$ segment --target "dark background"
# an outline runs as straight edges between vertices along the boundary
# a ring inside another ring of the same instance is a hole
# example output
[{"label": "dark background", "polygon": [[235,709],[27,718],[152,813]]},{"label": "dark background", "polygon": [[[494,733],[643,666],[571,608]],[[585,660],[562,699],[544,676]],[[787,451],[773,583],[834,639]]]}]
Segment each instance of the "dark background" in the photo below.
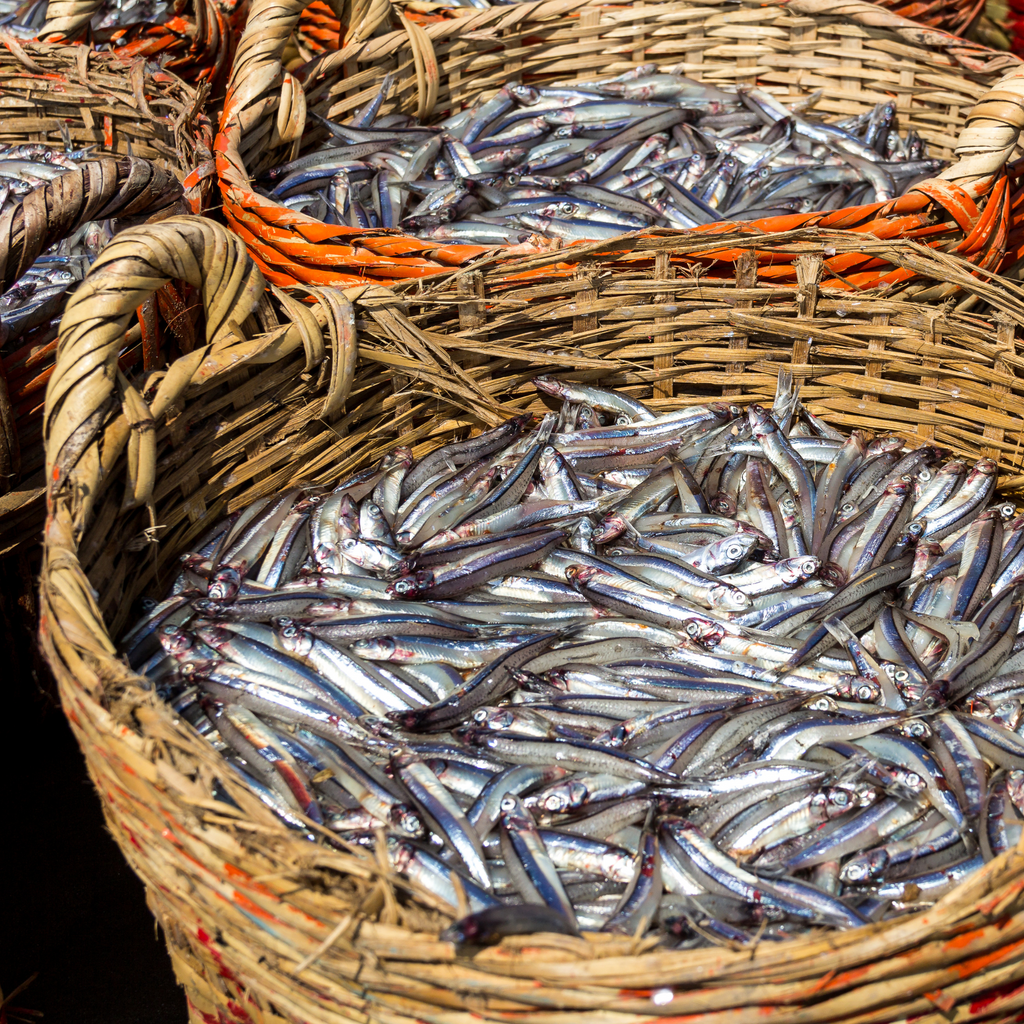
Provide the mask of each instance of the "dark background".
[{"label": "dark background", "polygon": [[0,987],[6,995],[37,971],[38,977],[12,1004],[44,1012],[43,1024],[186,1024],[187,1010],[183,992],[176,983],[162,937],[145,903],[143,886],[126,863],[105,825],[97,795],[87,775],[84,760],[57,701],[54,683],[35,650],[30,602],[25,595],[33,568],[23,560],[13,572],[9,564],[0,569],[0,621],[4,634],[4,658],[8,672],[0,718],[0,745],[5,761],[2,839],[2,885],[0,889]]}]

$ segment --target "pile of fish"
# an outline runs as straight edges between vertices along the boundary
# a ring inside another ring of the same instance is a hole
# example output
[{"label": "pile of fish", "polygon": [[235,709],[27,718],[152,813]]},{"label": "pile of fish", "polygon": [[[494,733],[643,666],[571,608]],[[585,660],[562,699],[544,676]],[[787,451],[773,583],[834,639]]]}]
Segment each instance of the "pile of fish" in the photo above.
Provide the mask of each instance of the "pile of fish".
[{"label": "pile of fish", "polygon": [[429,128],[404,115],[376,116],[393,83],[387,78],[377,96],[344,125],[313,115],[331,133],[328,143],[266,173],[257,187],[267,196],[329,224],[406,230],[422,237],[490,244],[522,243],[533,235],[570,240],[611,238],[628,231],[653,227],[690,228],[720,220],[751,220],[779,214],[829,210],[893,198],[940,169],[944,162],[927,158],[924,141],[914,131],[898,134],[895,102],[886,102],[862,115],[830,125],[809,113],[819,94],[788,108],[764,90],[744,86],[717,88],[647,64],[618,78],[542,89],[510,83],[492,98]]},{"label": "pile of fish", "polygon": [[684,946],[778,940],[818,927],[847,928],[925,907],[1020,838],[1024,803],[1024,634],[1019,634],[1024,578],[1024,519],[995,494],[996,466],[987,458],[971,463],[931,445],[909,449],[894,436],[841,435],[810,413],[784,374],[772,409],[709,403],[658,413],[622,393],[550,378],[534,382],[559,407],[536,422],[529,414],[415,458],[403,447],[331,489],[294,487],[217,523],[187,556],[169,598],[153,605],[121,643],[126,658],[286,825],[316,842],[386,847],[393,869],[448,906],[472,910],[447,936],[477,943],[520,930],[655,932]]},{"label": "pile of fish", "polygon": [[[111,236],[108,226],[97,222],[90,222],[46,252],[0,297],[0,347],[5,349],[34,329],[48,324],[56,328],[68,292],[81,281],[102,247]],[[64,150],[39,142],[0,148],[0,215],[21,202],[25,195],[68,171],[77,169],[78,163],[89,155],[89,150],[73,150],[67,137]]]}]

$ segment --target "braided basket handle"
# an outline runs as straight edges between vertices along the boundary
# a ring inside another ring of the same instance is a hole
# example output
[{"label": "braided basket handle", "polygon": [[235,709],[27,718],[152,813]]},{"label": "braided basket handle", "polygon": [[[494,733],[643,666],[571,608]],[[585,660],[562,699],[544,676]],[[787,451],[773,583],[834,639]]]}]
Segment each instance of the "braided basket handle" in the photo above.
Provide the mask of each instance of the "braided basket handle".
[{"label": "braided basket handle", "polygon": [[[156,459],[154,427],[191,385],[204,383],[247,364],[275,362],[304,347],[309,370],[327,357],[326,335],[331,347],[331,378],[322,416],[337,414],[351,389],[358,354],[353,303],[342,291],[309,289],[312,306],[296,301],[272,288],[289,321],[265,334],[246,335],[246,322],[267,290],[263,275],[249,255],[241,238],[205,217],[177,216],[121,232],[108,244],[66,306],[60,329],[55,367],[48,384],[43,421],[48,505],[52,512],[57,494],[69,495],[76,527],[83,527],[100,491],[110,479],[119,455],[128,447],[128,506],[150,503],[155,478]],[[161,378],[149,403],[119,372],[117,359],[129,323],[138,307],[170,281],[182,281],[194,287],[202,296],[206,329],[205,344],[176,360]],[[123,412],[108,422],[117,393]]]},{"label": "braided basket handle", "polygon": [[176,280],[185,282],[201,292],[206,322],[206,343],[178,361],[161,383],[149,410],[154,421],[170,406],[200,368],[214,345],[224,342],[252,312],[265,287],[262,275],[249,256],[241,239],[212,222],[195,216],[181,216],[121,232],[107,245],[68,302],[61,322],[55,368],[47,387],[44,422],[47,483],[51,494],[67,482],[89,505],[97,492],[104,466],[110,468],[122,448],[115,440],[101,452],[97,440],[109,409],[118,372],[117,359],[128,325],[137,308],[165,284]]},{"label": "braided basket handle", "polygon": [[[19,204],[0,216],[0,290],[5,290],[18,280],[43,252],[90,221],[112,218],[153,217],[169,211],[182,196],[182,187],[172,174],[145,160],[102,158],[86,162],[29,192]],[[4,372],[0,366],[0,492],[6,493],[21,474],[21,455],[17,426]]]},{"label": "braided basket handle", "polygon": [[958,161],[943,172],[941,178],[957,182],[997,174],[1009,162],[1019,159],[1024,153],[1020,144],[1020,137],[1024,124],[1024,66],[1019,65],[1010,69],[996,85],[978,101],[972,109],[960,134],[955,152]]},{"label": "braided basket handle", "polygon": [[[268,118],[272,119],[270,138],[260,137],[256,142],[260,152],[281,145],[291,144],[296,154],[306,125],[306,102],[302,82],[282,67],[284,51],[299,23],[300,16],[312,0],[255,0],[235,55],[221,118],[222,137],[217,146],[229,166],[221,166],[221,176],[239,188],[248,188],[249,175],[240,152],[250,131]],[[316,77],[327,76],[355,57],[376,28],[392,14],[391,0],[327,0],[343,27],[342,49],[328,55],[331,60],[316,65]],[[422,120],[429,116],[436,100],[440,76],[432,44],[426,32],[399,13],[399,19],[411,46],[417,79],[417,114]]]},{"label": "braided basket handle", "polygon": [[39,39],[48,42],[57,42],[75,39],[85,31],[93,17],[102,7],[103,0],[49,0],[47,11],[47,20],[39,32]]},{"label": "braided basket handle", "polygon": [[21,203],[0,216],[0,288],[6,289],[26,271],[43,252],[90,221],[118,218],[150,217],[170,208],[182,198],[182,186],[171,172],[139,158],[116,159],[105,157],[83,163],[28,193]]}]

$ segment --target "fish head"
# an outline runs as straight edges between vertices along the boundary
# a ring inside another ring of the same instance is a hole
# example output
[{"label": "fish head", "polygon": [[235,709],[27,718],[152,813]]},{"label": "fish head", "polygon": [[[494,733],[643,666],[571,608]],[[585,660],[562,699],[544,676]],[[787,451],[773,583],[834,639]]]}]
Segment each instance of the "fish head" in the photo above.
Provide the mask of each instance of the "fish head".
[{"label": "fish head", "polygon": [[211,578],[207,592],[210,599],[221,602],[231,602],[237,597],[247,568],[246,564],[243,562],[238,564],[224,564],[219,566]]},{"label": "fish head", "polygon": [[434,585],[434,574],[428,570],[420,570],[415,573],[399,577],[387,587],[387,593],[392,597],[402,599],[412,599],[429,590]]},{"label": "fish head", "polygon": [[277,635],[283,647],[288,651],[300,657],[306,657],[312,649],[314,638],[311,633],[292,623],[289,623],[278,628]]},{"label": "fish head", "polygon": [[1024,813],[1024,771],[1017,769],[1013,769],[1008,774],[1006,778],[1007,786],[1007,792],[1014,807],[1020,812]]},{"label": "fish head", "polygon": [[539,101],[540,96],[536,89],[518,83],[505,86],[509,95],[518,103],[522,106],[533,106]]},{"label": "fish head", "polygon": [[735,501],[730,495],[722,491],[717,492],[709,503],[711,510],[717,514],[725,516],[731,516],[735,514],[737,506]]},{"label": "fish head", "polygon": [[751,598],[736,587],[722,585],[712,587],[708,594],[708,599],[712,608],[727,611],[742,611],[751,607],[752,603]]},{"label": "fish head", "polygon": [[183,656],[194,646],[195,638],[192,634],[185,630],[180,625],[164,625],[159,634],[159,641],[161,646],[166,653],[177,658]]},{"label": "fish head", "polygon": [[991,721],[1015,732],[1022,719],[1022,709],[1020,701],[1013,699],[1001,703],[994,708]]},{"label": "fish head", "polygon": [[722,625],[710,619],[694,614],[686,623],[685,630],[687,637],[702,646],[708,648],[717,646],[725,638],[726,630]]},{"label": "fish head", "polygon": [[396,656],[400,654],[396,641],[390,637],[363,638],[349,645],[351,652],[357,656],[371,661],[382,661],[401,660],[400,656],[396,660]]},{"label": "fish head", "polygon": [[749,406],[747,410],[748,423],[751,431],[758,438],[765,437],[778,429],[768,412],[760,405],[755,403]]},{"label": "fish head", "polygon": [[605,544],[621,536],[626,530],[628,525],[626,520],[621,514],[609,513],[601,520],[591,538],[595,544]]},{"label": "fish head", "polygon": [[515,723],[515,713],[509,708],[480,707],[473,712],[472,719],[479,727],[495,731],[505,731],[511,729]]},{"label": "fish head", "polygon": [[[909,718],[897,724],[894,728],[899,734],[911,739],[929,739],[933,734],[933,730],[927,721],[922,718]],[[926,699],[922,696],[922,700]]]},{"label": "fish head", "polygon": [[545,811],[555,814],[578,808],[584,805],[589,794],[586,784],[578,780],[568,780],[552,787],[538,797],[538,803]]},{"label": "fish head", "polygon": [[847,575],[843,568],[837,564],[829,562],[825,564],[819,571],[819,578],[825,583],[834,588],[839,588],[844,586],[847,581]]},{"label": "fish head", "polygon": [[236,634],[220,626],[213,624],[199,626],[196,630],[196,634],[203,642],[216,649],[220,650],[236,639]]},{"label": "fish head", "polygon": [[840,871],[840,880],[850,884],[863,883],[880,876],[889,863],[889,855],[883,848],[859,854],[843,865]]},{"label": "fish head", "polygon": [[755,533],[739,532],[730,536],[722,538],[712,543],[709,547],[706,560],[720,570],[724,570],[728,566],[732,566],[749,556],[758,544],[758,538]]},{"label": "fish head", "polygon": [[803,579],[809,579],[815,576],[820,571],[822,563],[819,557],[811,555],[801,556],[792,559],[794,569],[797,574],[793,582]]},{"label": "fish head", "polygon": [[890,787],[915,797],[925,792],[927,788],[927,781],[916,772],[901,766],[896,766],[891,774],[893,778]]}]

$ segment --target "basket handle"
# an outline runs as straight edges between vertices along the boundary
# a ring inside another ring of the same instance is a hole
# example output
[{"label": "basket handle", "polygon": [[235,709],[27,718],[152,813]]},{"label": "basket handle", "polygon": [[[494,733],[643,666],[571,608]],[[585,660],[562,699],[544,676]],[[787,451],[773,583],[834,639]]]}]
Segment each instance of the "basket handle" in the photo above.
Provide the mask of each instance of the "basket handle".
[{"label": "basket handle", "polygon": [[[174,205],[182,196],[182,188],[172,174],[145,160],[101,158],[87,162],[28,193],[22,202],[0,216],[0,289],[7,289],[32,265],[40,254],[90,221],[118,217],[150,217],[173,211]],[[7,492],[20,475],[20,448],[17,429],[4,375],[0,367],[0,492]]]},{"label": "basket handle", "polygon": [[[353,304],[341,292],[313,293],[313,307],[289,299],[273,289],[288,310],[290,322],[263,335],[247,335],[243,326],[267,290],[263,276],[238,236],[206,218],[178,216],[119,233],[105,248],[88,275],[69,300],[60,327],[56,363],[46,393],[44,432],[48,508],[60,491],[70,495],[76,528],[83,527],[99,493],[110,479],[118,456],[128,446],[128,506],[150,502],[156,467],[154,427],[190,385],[205,383],[246,363],[271,363],[305,346],[308,366],[314,366],[325,357],[324,332],[329,334],[334,350],[326,414],[337,409],[350,391],[357,353]],[[160,378],[153,397],[148,401],[121,376],[117,363],[125,332],[136,309],[167,282],[184,281],[200,291],[205,313],[206,343],[174,362]],[[123,412],[110,421],[118,395]]]},{"label": "basket handle", "polygon": [[83,32],[93,17],[101,8],[103,0],[50,0],[47,9],[47,19],[39,34],[40,40],[48,42],[59,42],[73,40]]},{"label": "basket handle", "polygon": [[998,83],[976,103],[968,115],[955,150],[957,162],[938,175],[943,179],[961,182],[965,179],[975,179],[999,173],[1004,165],[1024,155],[1020,142],[1021,131],[1024,127],[1024,65],[1018,65],[1008,71]]},{"label": "basket handle", "polygon": [[[237,47],[220,122],[219,152],[227,158],[227,165],[221,164],[221,176],[237,187],[247,188],[249,177],[240,151],[250,130],[268,118],[274,119],[270,137],[259,139],[260,152],[289,142],[297,149],[305,129],[306,111],[303,81],[282,68],[283,54],[303,12],[312,0],[255,0]],[[342,48],[330,54],[328,63],[315,63],[315,76],[329,75],[357,56],[376,28],[392,14],[391,0],[327,0],[343,27]],[[430,35],[399,12],[399,20],[412,52],[417,84],[417,114],[422,120],[431,115],[441,79]]]}]

